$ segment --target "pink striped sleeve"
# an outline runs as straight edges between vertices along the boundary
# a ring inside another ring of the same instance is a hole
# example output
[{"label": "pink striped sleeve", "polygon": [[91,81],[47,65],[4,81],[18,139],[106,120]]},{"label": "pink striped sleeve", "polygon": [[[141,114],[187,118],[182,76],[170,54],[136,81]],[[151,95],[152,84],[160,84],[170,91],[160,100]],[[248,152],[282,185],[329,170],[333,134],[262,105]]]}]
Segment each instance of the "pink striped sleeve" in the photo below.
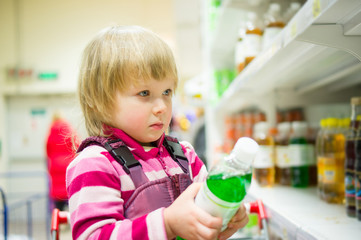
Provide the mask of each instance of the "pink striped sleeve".
[{"label": "pink striped sleeve", "polygon": [[[153,239],[149,230],[153,228],[152,224],[162,224],[163,218],[162,214],[156,214],[150,213],[142,217],[133,220],[125,219],[123,213],[123,207],[124,201],[121,195],[121,187],[120,176],[125,174],[121,167],[114,161],[109,159],[103,154],[104,149],[97,147],[88,147],[79,154],[68,167],[66,179],[67,187],[69,198],[69,208],[71,220],[72,234],[74,240],[87,239],[116,239],[120,236],[130,236],[126,239]],[[167,239],[164,233],[161,238],[156,239]]]},{"label": "pink striped sleeve", "polygon": [[191,176],[194,182],[201,182],[205,181],[208,173],[206,167],[196,153],[193,147],[189,142],[183,141],[182,140],[181,144],[186,157],[188,159],[191,171]]}]

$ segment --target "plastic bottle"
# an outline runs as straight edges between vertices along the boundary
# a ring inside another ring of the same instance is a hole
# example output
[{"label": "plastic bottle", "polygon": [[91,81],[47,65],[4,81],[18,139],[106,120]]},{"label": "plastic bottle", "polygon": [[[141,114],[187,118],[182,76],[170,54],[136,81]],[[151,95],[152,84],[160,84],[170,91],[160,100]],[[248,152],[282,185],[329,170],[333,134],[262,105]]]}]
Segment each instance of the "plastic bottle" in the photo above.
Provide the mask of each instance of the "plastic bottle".
[{"label": "plastic bottle", "polygon": [[291,123],[289,122],[283,122],[278,124],[277,128],[278,130],[278,134],[275,139],[275,149],[276,153],[275,162],[276,178],[275,176],[276,183],[289,186],[291,185],[290,162],[291,164],[288,153],[288,148],[289,140],[291,129]]},{"label": "plastic bottle", "polygon": [[[356,159],[355,164],[355,185],[356,193],[355,191],[356,209],[356,216],[359,221],[361,221],[361,126],[359,123],[357,134],[355,145],[355,150],[356,148],[355,155]],[[361,119],[361,115],[357,116],[358,121],[360,124]]]},{"label": "plastic bottle", "polygon": [[244,38],[245,32],[245,30],[242,26],[239,30],[237,42],[235,48],[235,61],[236,71],[238,74],[243,71],[243,70],[245,66],[245,62],[246,50]]},{"label": "plastic bottle", "polygon": [[260,53],[262,45],[262,33],[263,33],[260,20],[255,12],[249,12],[247,18],[248,16],[248,20],[246,23],[246,33],[244,39],[245,44],[247,51],[246,50],[245,62],[245,66],[246,66]]},{"label": "plastic bottle", "polygon": [[285,24],[283,19],[281,15],[281,7],[279,3],[271,3],[269,7],[268,11],[265,15],[265,27],[266,25],[263,35],[262,44],[262,49],[267,49],[271,44],[279,33],[284,28]]},{"label": "plastic bottle", "polygon": [[302,121],[296,121],[292,123],[292,132],[289,143],[289,155],[291,162],[291,185],[294,187],[305,187],[309,186],[309,166],[313,164],[314,160],[314,145],[308,144],[306,139],[307,131],[308,127],[306,122]]},{"label": "plastic bottle", "polygon": [[318,179],[317,172],[317,162],[315,146],[316,146],[316,140],[317,132],[315,127],[310,124],[308,124],[307,134],[306,136],[306,140],[309,145],[307,145],[311,148],[310,150],[310,154],[314,153],[313,154],[313,157],[310,158],[309,171],[309,186],[317,186],[317,177]]},{"label": "plastic bottle", "polygon": [[195,199],[195,203],[203,209],[211,214],[211,215],[223,218],[223,224],[222,231],[226,228],[229,221],[239,208],[242,201],[246,194],[252,178],[252,171],[251,166],[254,158],[259,149],[258,145],[252,138],[242,137],[236,143],[231,153],[211,169],[206,181],[201,188]]},{"label": "plastic bottle", "polygon": [[336,201],[336,202],[341,204],[344,203],[345,199],[345,184],[344,186],[345,171],[344,167],[345,163],[345,151],[346,133],[346,129],[347,131],[349,121],[346,121],[349,119],[338,119],[338,126],[336,132],[335,138],[336,150],[336,161],[337,169],[335,189],[337,194]]},{"label": "plastic bottle", "polygon": [[320,122],[320,128],[317,135],[316,142],[316,148],[317,168],[317,174],[318,178],[317,189],[318,196],[322,199],[323,199],[322,191],[323,187],[324,171],[324,150],[323,152],[324,146],[324,134],[326,130],[327,126],[327,119],[321,119]]},{"label": "plastic bottle", "polygon": [[298,2],[291,2],[289,7],[286,11],[284,15],[284,19],[287,24],[292,18],[299,10],[301,8],[301,4]]},{"label": "plastic bottle", "polygon": [[351,111],[350,124],[346,139],[346,143],[345,147],[346,151],[345,172],[345,198],[346,212],[349,217],[354,217],[356,216],[355,185],[355,174],[356,152],[355,144],[356,142],[357,130],[360,124],[360,119],[357,117],[361,115],[361,97],[352,97],[351,100]]},{"label": "plastic bottle", "polygon": [[274,168],[275,148],[274,140],[269,134],[269,124],[266,122],[259,122],[254,125],[254,130],[253,137],[258,144],[260,145],[260,149],[258,153],[255,158],[253,165],[254,177],[257,182],[260,186],[266,187],[270,187],[274,185],[275,179],[275,166]]},{"label": "plastic bottle", "polygon": [[322,195],[324,200],[329,203],[342,203],[344,198],[344,184],[342,180],[344,177],[344,147],[345,142],[343,134],[340,130],[339,126],[339,120],[335,118],[328,118],[327,121],[327,127],[324,134],[323,160],[324,164],[324,174],[322,191]]}]

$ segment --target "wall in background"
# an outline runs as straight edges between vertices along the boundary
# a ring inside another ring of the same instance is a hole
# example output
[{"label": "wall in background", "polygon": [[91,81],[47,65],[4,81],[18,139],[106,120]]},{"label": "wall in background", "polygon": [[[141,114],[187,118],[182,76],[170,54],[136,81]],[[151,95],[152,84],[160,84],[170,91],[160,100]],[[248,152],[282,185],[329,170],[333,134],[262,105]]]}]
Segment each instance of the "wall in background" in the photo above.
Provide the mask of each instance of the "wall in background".
[{"label": "wall in background", "polygon": [[[41,122],[48,125],[49,119],[48,113],[58,98],[62,103],[63,93],[70,93],[70,98],[75,99],[75,92],[81,53],[85,46],[97,32],[107,26],[115,24],[126,25],[141,25],[156,32],[165,39],[174,51],[181,79],[192,77],[201,71],[201,38],[199,12],[199,1],[163,0],[111,0],[99,1],[93,0],[65,1],[31,0],[1,0],[0,5],[0,66],[0,163],[1,170],[9,169],[8,161],[12,159],[23,159],[24,156],[14,150],[12,141],[26,142],[21,135],[30,135],[44,137],[44,132],[30,130],[31,126],[27,121]],[[33,69],[32,77],[22,79],[9,77],[9,69],[18,69],[16,68]],[[37,75],[42,72],[54,72],[58,74],[57,79],[50,81],[39,80]],[[32,149],[35,145],[39,147],[43,139],[38,144],[32,143],[28,146],[32,157],[41,157],[39,150]],[[30,116],[32,110],[36,109],[38,104],[42,105],[41,109],[45,109],[45,115]],[[25,124],[15,120],[20,117]],[[70,107],[64,104],[64,108]],[[59,107],[59,103],[54,105]]]}]

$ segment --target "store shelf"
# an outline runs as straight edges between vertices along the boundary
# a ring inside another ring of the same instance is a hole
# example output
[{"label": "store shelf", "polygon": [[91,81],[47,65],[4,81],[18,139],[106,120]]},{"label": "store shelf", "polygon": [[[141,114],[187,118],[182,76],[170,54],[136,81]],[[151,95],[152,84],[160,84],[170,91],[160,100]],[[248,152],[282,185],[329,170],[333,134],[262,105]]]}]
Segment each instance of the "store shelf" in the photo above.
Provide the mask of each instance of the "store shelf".
[{"label": "store shelf", "polygon": [[[319,104],[349,104],[350,98],[361,93],[361,0],[308,0],[275,39],[270,47],[259,54],[233,81],[216,105],[208,108],[207,115],[207,138],[208,156],[211,162],[212,157],[216,155],[214,149],[222,144],[224,136],[224,122],[225,116],[249,107],[255,106],[266,113],[267,119],[271,125],[275,124],[276,112],[279,108],[302,107],[306,108]],[[262,188],[252,183],[249,197],[255,199],[262,199],[270,216],[270,228],[281,239],[359,239],[361,235],[361,222],[346,216],[345,207],[341,205],[329,204],[319,199],[315,188],[296,189],[290,187],[276,186],[272,188]],[[209,67],[213,70],[234,68],[234,55],[237,38],[239,23],[249,10],[256,11],[262,14],[267,9],[267,4],[258,7],[249,5],[250,1],[240,0],[223,0],[216,27],[210,38],[210,56]],[[317,124],[321,115],[312,116],[311,124]]]},{"label": "store shelf", "polygon": [[336,240],[343,239],[359,239],[361,235],[361,222],[353,218],[347,217],[344,205],[336,204],[329,204],[319,199],[315,187],[311,188],[299,189],[283,186],[275,186],[272,188],[263,188],[258,186],[257,183],[253,182],[250,189],[249,194],[251,199],[260,199],[264,202],[269,219],[270,226],[272,230],[272,234],[277,236],[282,239],[309,239],[307,240],[318,239]]},{"label": "store shelf", "polygon": [[[361,74],[361,29],[359,20],[361,15],[361,2],[354,0],[308,0],[277,37],[271,46],[254,59],[232,83],[218,104],[218,108],[222,109],[243,92],[260,95],[275,91],[292,91],[298,95],[316,91],[320,89],[334,91],[354,86],[361,83],[361,78],[357,77]],[[220,15],[218,28],[216,29],[211,51],[213,67],[225,67],[232,68],[234,47],[231,42],[236,38],[239,16],[242,9],[236,9],[243,6],[238,3],[246,1],[225,1]],[[238,102],[246,99],[238,98]],[[326,91],[321,91],[325,94],[330,94]]]},{"label": "store shelf", "polygon": [[8,96],[24,96],[45,95],[72,95],[76,93],[76,87],[69,84],[65,85],[61,84],[58,82],[32,82],[28,83],[24,82],[26,83],[12,84],[4,84],[2,87],[1,91],[3,95]]}]

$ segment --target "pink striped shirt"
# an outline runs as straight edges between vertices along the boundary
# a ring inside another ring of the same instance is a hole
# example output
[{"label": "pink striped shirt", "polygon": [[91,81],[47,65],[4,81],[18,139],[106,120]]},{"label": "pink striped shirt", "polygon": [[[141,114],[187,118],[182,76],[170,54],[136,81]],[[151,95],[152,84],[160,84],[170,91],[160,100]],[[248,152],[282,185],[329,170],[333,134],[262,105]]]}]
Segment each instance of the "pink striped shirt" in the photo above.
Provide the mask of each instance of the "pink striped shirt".
[{"label": "pink striped shirt", "polygon": [[[121,165],[112,158],[105,148],[94,145],[86,148],[68,165],[66,181],[69,198],[69,207],[73,239],[145,239],[156,240],[167,239],[166,233],[164,225],[163,212],[164,208],[158,209],[148,214],[133,220],[125,219],[123,206],[127,201],[134,191],[135,187],[130,176],[126,174]],[[145,174],[150,181],[183,173],[182,169],[179,166],[171,157],[163,145],[163,141],[164,135],[158,142],[158,146],[149,151],[145,151],[142,146],[119,129],[113,129],[115,136],[123,140],[135,157],[141,164]],[[206,180],[207,172],[205,166],[198,157],[190,144],[185,142],[180,142],[189,164],[190,174],[191,179],[196,182],[200,182]]]}]

